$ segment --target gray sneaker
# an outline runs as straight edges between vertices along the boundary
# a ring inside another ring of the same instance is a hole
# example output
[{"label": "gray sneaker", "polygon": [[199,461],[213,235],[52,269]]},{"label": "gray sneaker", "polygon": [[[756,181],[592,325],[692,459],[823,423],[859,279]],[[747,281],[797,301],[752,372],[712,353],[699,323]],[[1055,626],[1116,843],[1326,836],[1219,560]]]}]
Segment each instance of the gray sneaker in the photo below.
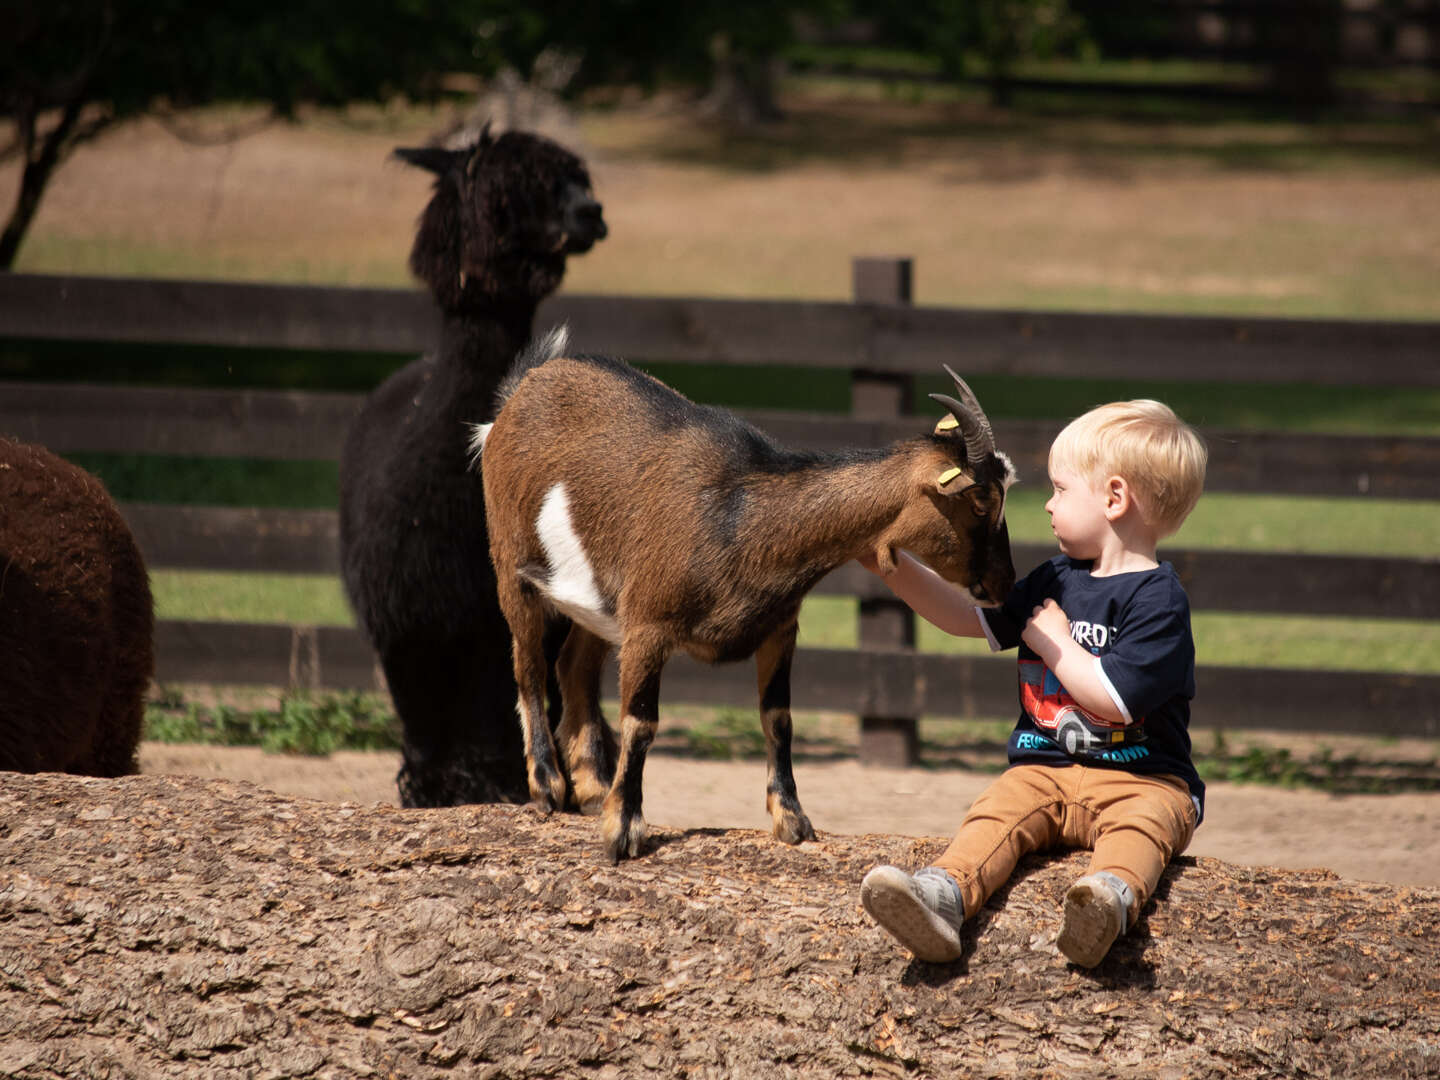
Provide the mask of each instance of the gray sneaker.
[{"label": "gray sneaker", "polygon": [[1129,885],[1116,875],[1103,871],[1080,878],[1068,890],[1065,898],[1063,926],[1056,943],[1061,952],[1073,963],[1086,968],[1094,967],[1103,960],[1115,940],[1127,927],[1133,893]]},{"label": "gray sneaker", "polygon": [[960,928],[964,918],[963,903],[958,884],[944,871],[936,867],[927,867],[912,875],[892,866],[880,866],[870,870],[861,883],[861,904],[873,919],[919,959],[939,963],[958,959],[962,954]]}]

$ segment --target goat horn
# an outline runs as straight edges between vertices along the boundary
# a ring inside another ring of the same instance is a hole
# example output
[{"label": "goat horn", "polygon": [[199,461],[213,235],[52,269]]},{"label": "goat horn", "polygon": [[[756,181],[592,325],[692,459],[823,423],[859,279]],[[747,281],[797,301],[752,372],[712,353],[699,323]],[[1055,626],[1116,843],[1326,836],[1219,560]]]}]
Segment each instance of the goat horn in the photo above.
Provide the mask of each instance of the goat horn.
[{"label": "goat horn", "polygon": [[938,394],[930,394],[931,398],[944,405],[956,419],[965,439],[967,458],[972,464],[995,450],[995,441],[990,423],[976,396],[962,378],[947,365],[942,365],[955,384],[959,400]]}]

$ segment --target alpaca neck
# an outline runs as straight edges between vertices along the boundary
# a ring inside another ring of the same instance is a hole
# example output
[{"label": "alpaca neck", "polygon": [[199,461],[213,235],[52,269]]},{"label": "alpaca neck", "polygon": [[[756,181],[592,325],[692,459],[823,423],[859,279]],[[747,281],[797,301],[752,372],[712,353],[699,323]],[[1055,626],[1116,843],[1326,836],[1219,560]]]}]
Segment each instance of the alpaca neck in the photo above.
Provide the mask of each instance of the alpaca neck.
[{"label": "alpaca neck", "polygon": [[441,365],[456,368],[458,372],[492,383],[498,382],[530,339],[536,305],[498,307],[488,311],[473,305],[465,311],[444,313],[441,323],[438,356]]}]

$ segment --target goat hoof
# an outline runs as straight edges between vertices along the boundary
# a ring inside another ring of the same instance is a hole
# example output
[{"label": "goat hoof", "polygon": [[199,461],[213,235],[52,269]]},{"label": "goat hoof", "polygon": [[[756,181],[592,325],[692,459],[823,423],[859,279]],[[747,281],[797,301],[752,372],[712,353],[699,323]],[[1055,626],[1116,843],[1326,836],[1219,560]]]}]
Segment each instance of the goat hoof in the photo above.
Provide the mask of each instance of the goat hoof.
[{"label": "goat hoof", "polygon": [[641,855],[647,832],[647,825],[643,818],[637,816],[627,824],[623,824],[612,834],[609,829],[605,829],[606,851],[612,865],[616,865],[624,858],[635,858]]},{"label": "goat hoof", "polygon": [[529,777],[529,790],[532,804],[543,807],[549,812],[564,808],[567,792],[566,780],[558,771],[538,771]]},{"label": "goat hoof", "polygon": [[816,834],[807,816],[803,814],[786,815],[775,821],[773,832],[776,837],[783,842],[792,846],[808,841],[813,841],[817,839]]}]

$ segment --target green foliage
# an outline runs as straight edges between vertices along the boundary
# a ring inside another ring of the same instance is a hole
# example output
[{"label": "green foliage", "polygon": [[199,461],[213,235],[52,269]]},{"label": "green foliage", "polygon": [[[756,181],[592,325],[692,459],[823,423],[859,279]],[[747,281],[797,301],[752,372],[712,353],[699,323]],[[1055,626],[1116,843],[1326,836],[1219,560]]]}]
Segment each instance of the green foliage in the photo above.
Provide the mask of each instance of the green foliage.
[{"label": "green foliage", "polygon": [[720,708],[674,732],[681,752],[696,757],[714,760],[763,757],[765,753],[765,740],[759,716],[755,710]]},{"label": "green foliage", "polygon": [[1197,741],[1193,757],[1199,774],[1207,781],[1270,785],[1288,788],[1312,788],[1339,794],[1391,794],[1404,791],[1440,792],[1440,758],[1387,757],[1381,752],[1340,754],[1324,743],[1300,754],[1288,747],[1253,742],[1236,746],[1223,730],[1216,730],[1206,748]]},{"label": "green foliage", "polygon": [[[1021,61],[1049,58],[1061,53],[1090,51],[1083,20],[1066,0],[926,0],[903,6],[861,3],[857,7],[875,14],[889,37],[937,60],[942,73],[956,80],[968,74],[969,56],[979,55],[989,76],[999,85],[1011,77]],[[1003,90],[996,90],[996,98],[1004,98]]]},{"label": "green foliage", "polygon": [[341,750],[395,750],[400,744],[398,721],[377,696],[358,693],[328,694],[317,696],[293,692],[283,695],[274,709],[241,709],[229,704],[205,705],[185,702],[179,694],[171,690],[158,696],[147,709],[145,738],[160,742],[228,746],[261,746],[266,752],[322,756]]},{"label": "green foliage", "polygon": [[288,695],[282,699],[280,709],[272,725],[263,733],[261,744],[265,751],[309,755],[326,755],[340,749],[359,750],[397,749],[399,745],[393,715],[378,706],[373,699],[357,693],[312,698],[307,695]]}]

